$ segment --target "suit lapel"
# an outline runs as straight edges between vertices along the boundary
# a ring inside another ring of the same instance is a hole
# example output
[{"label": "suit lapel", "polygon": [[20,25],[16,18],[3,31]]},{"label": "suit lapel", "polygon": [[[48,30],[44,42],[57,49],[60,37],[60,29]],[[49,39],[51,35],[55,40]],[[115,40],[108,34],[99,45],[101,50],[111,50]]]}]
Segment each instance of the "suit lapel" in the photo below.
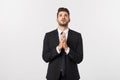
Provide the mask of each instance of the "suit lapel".
[{"label": "suit lapel", "polygon": [[71,30],[69,29],[68,33],[68,37],[67,42],[68,46],[69,46],[72,34],[71,35]]},{"label": "suit lapel", "polygon": [[54,42],[56,46],[59,44],[59,38],[57,28],[54,33],[54,40],[55,38]]}]

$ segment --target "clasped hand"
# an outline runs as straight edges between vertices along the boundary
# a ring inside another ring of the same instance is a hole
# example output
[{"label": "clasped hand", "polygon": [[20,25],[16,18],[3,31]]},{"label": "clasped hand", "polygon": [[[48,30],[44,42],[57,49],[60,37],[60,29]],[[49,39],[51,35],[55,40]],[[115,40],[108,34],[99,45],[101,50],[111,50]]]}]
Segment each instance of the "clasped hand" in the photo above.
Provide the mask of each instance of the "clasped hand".
[{"label": "clasped hand", "polygon": [[66,51],[68,48],[66,37],[64,32],[61,36],[58,47],[58,48],[60,52],[62,48]]}]

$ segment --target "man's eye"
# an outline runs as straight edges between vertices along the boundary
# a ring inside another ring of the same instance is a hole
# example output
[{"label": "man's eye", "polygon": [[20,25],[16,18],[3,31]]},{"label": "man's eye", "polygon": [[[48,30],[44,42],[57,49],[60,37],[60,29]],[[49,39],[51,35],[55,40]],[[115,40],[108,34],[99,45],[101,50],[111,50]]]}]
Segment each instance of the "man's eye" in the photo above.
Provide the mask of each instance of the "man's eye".
[{"label": "man's eye", "polygon": [[61,17],[63,15],[58,15]]},{"label": "man's eye", "polygon": [[64,16],[67,17],[67,15]]}]

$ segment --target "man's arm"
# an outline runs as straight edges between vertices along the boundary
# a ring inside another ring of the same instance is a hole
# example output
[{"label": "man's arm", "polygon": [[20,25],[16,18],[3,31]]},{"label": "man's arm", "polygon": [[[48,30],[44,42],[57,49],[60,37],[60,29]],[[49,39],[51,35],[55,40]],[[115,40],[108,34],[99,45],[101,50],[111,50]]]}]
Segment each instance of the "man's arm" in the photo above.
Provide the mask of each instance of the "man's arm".
[{"label": "man's arm", "polygon": [[77,46],[77,47],[75,51],[73,50],[72,49],[71,47],[68,55],[75,63],[80,63],[83,59],[83,46],[81,34],[78,34],[78,38],[77,41],[78,39]]},{"label": "man's arm", "polygon": [[42,57],[45,62],[49,62],[56,58],[58,55],[58,51],[57,53],[56,47],[52,49],[49,48],[49,35],[46,33],[43,43],[43,52]]}]

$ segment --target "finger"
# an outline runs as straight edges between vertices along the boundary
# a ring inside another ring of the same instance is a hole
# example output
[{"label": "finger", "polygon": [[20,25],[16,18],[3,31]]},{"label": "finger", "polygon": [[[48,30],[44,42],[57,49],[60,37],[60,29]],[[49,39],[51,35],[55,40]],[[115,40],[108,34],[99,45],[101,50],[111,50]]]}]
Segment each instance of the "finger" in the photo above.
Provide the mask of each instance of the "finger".
[{"label": "finger", "polygon": [[62,35],[65,35],[65,32],[63,32]]},{"label": "finger", "polygon": [[63,38],[64,42],[68,41],[66,39],[66,38]]}]

